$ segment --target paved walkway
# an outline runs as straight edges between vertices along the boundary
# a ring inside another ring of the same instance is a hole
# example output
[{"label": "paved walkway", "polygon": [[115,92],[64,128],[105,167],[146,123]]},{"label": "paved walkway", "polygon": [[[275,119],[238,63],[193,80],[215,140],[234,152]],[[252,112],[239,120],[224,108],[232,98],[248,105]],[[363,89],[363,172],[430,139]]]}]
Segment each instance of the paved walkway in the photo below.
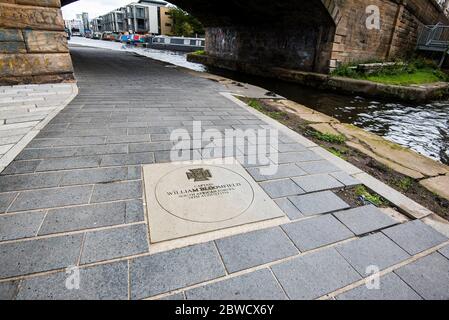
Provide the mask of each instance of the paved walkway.
[{"label": "paved walkway", "polygon": [[[190,128],[193,120],[203,120],[203,128],[265,128],[268,124],[255,114],[221,95],[222,86],[212,81],[195,77],[151,60],[124,53],[90,48],[72,47],[80,94],[52,120],[0,176],[0,299],[248,299],[311,299],[326,298],[349,299],[375,298],[394,299],[449,299],[449,243],[447,238],[419,220],[401,223],[372,206],[352,208],[336,195],[335,191],[359,182],[319,155],[315,146],[300,136],[280,135],[279,171],[273,176],[262,176],[258,168],[247,165],[248,171],[285,212],[290,222],[286,224],[153,254],[148,239],[148,229],[142,196],[141,164],[169,161],[168,152],[174,144],[168,140],[172,128]],[[369,290],[364,281],[376,268],[381,269],[380,290]],[[80,289],[76,288],[77,271],[70,266],[79,266]]]},{"label": "paved walkway", "polygon": [[0,87],[0,173],[18,154],[60,110],[68,104],[76,95],[78,91],[75,83],[66,83],[62,84],[21,85]]}]

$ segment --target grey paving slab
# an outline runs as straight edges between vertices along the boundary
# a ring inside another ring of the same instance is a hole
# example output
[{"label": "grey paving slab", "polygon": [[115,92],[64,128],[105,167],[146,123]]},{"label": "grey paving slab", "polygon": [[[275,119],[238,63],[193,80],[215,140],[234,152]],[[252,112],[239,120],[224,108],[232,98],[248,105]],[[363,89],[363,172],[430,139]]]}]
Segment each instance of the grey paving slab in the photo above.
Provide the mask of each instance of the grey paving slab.
[{"label": "grey paving slab", "polygon": [[331,191],[324,191],[322,192],[313,193],[302,195],[289,197],[289,199],[300,211],[304,215],[308,216],[332,212],[344,209],[351,207]]},{"label": "grey paving slab", "polygon": [[30,161],[14,161],[10,164],[8,166],[1,174],[3,177],[3,175],[16,174],[33,173],[34,172],[41,161],[42,160],[34,160]]},{"label": "grey paving slab", "polygon": [[273,272],[290,299],[300,300],[315,299],[346,286],[361,279],[360,275],[354,270],[336,250],[332,248],[328,248],[296,258],[292,260],[276,265],[272,267]]},{"label": "grey paving slab", "polygon": [[147,164],[151,164],[155,162],[154,153],[150,152],[146,152],[142,153],[122,154],[107,155],[103,155],[100,166],[104,167],[109,166],[137,165]]},{"label": "grey paving slab", "polygon": [[141,200],[131,200],[126,202],[126,212],[125,219],[126,223],[132,223],[142,221],[144,221],[144,211],[143,200],[139,199]]},{"label": "grey paving slab", "polygon": [[150,152],[159,151],[166,151],[170,150],[174,148],[174,143],[172,142],[155,142],[153,143],[146,143],[130,144],[129,147],[129,152],[134,153]]},{"label": "grey paving slab", "polygon": [[9,207],[13,200],[16,198],[17,194],[18,193],[0,193],[0,213],[4,213]]},{"label": "grey paving slab", "polygon": [[281,179],[286,178],[301,176],[307,173],[294,164],[285,164],[283,165],[279,165],[277,169],[276,173],[268,175],[264,175],[263,167],[261,168],[249,168],[247,169],[250,174],[255,180],[259,182],[269,180]]},{"label": "grey paving slab", "polygon": [[409,258],[411,256],[380,232],[359,239],[335,246],[337,251],[364,277],[371,275],[371,274],[367,268],[374,266],[381,270],[385,269],[401,262]]},{"label": "grey paving slab", "polygon": [[49,210],[41,227],[38,235],[43,235],[89,229],[103,227],[112,226],[126,223],[126,202],[113,202],[115,203],[98,204]]},{"label": "grey paving slab", "polygon": [[107,183],[128,180],[128,167],[120,167],[118,168],[112,168],[90,169],[75,170],[71,171],[67,171],[62,174],[62,178],[59,185],[63,186],[78,185],[86,184]]},{"label": "grey paving slab", "polygon": [[448,240],[449,239],[437,231],[420,220],[417,220],[408,222],[382,231],[386,235],[411,255],[414,255],[430,248],[438,245]]},{"label": "grey paving slab", "polygon": [[329,190],[337,188],[341,188],[345,186],[337,180],[328,174],[322,174],[320,175],[309,175],[301,177],[292,178],[292,180],[306,192],[312,192],[325,190]]},{"label": "grey paving slab", "polygon": [[272,198],[279,198],[284,197],[301,194],[304,194],[304,191],[290,179],[284,179],[282,180],[276,180],[264,182],[260,183],[260,185],[267,194]]},{"label": "grey paving slab", "polygon": [[285,300],[287,297],[272,274],[268,269],[263,269],[233,278],[214,283],[201,287],[186,291],[187,300]]},{"label": "grey paving slab", "polygon": [[378,289],[374,289],[365,285],[360,286],[356,288],[337,296],[337,300],[422,300],[422,298],[412,289],[394,273],[390,273],[386,275],[381,277],[379,281],[379,285],[380,285]]},{"label": "grey paving slab", "polygon": [[81,257],[81,264],[84,264],[101,261],[144,253],[149,251],[147,224],[139,224],[135,225],[97,231],[87,232],[85,239]]},{"label": "grey paving slab", "polygon": [[158,300],[165,301],[178,301],[185,300],[185,298],[184,293],[177,293],[179,294],[174,294],[160,299]]},{"label": "grey paving slab", "polygon": [[346,186],[351,186],[360,185],[361,183],[356,179],[351,176],[345,172],[334,172],[329,174]]},{"label": "grey paving slab", "polygon": [[449,259],[449,245],[447,246],[446,246],[439,250],[440,253],[448,259]]},{"label": "grey paving slab", "polygon": [[8,282],[4,282],[0,283],[0,301],[10,300],[14,300],[16,296],[18,291],[19,281],[10,281]]},{"label": "grey paving slab", "polygon": [[239,271],[260,265],[277,260],[298,254],[300,253],[280,228],[275,228],[265,229],[242,234],[222,239],[216,240],[217,247],[224,262],[226,269],[231,273]]},{"label": "grey paving slab", "polygon": [[284,213],[288,216],[290,220],[295,220],[304,217],[297,207],[292,204],[288,198],[280,198],[282,199],[278,199],[274,200],[275,202]]},{"label": "grey paving slab", "polygon": [[41,225],[45,215],[45,211],[39,211],[35,212],[25,212],[9,215],[0,215],[0,241],[12,240],[31,237],[36,236],[40,226]]},{"label": "grey paving slab", "polygon": [[331,173],[341,171],[340,169],[326,160],[321,160],[323,161],[318,161],[308,162],[298,163],[298,166],[305,171],[310,174],[316,174]]},{"label": "grey paving slab", "polygon": [[149,297],[213,279],[221,277],[225,275],[225,270],[220,259],[213,243],[205,243],[148,256],[130,260],[130,278],[131,298],[138,299]]},{"label": "grey paving slab", "polygon": [[279,144],[278,147],[278,151],[281,152],[300,152],[307,151],[307,148],[302,145],[298,143],[290,143],[286,144]]},{"label": "grey paving slab", "polygon": [[142,181],[131,181],[129,182],[123,182],[99,185],[95,185],[93,193],[91,199],[91,203],[105,202],[110,201],[121,200],[136,199],[142,197]]},{"label": "grey paving slab", "polygon": [[349,228],[353,232],[357,235],[361,235],[378,230],[389,227],[393,225],[397,224],[397,221],[381,211],[373,205],[365,206],[343,211],[338,212],[334,213],[334,216]]},{"label": "grey paving slab", "polygon": [[16,191],[36,189],[45,188],[57,187],[58,186],[62,176],[60,173],[42,173],[38,174],[28,174],[16,175],[0,176],[0,192]]},{"label": "grey paving slab", "polygon": [[68,187],[53,189],[46,189],[31,191],[21,192],[10,208],[9,212],[23,211],[30,210],[59,207],[73,205],[87,204],[92,190],[92,186],[80,186],[78,187]]},{"label": "grey paving slab", "polygon": [[396,274],[411,287],[422,297],[427,300],[449,300],[449,260],[438,253],[435,253],[420,259],[395,271]]},{"label": "grey paving slab", "polygon": [[350,238],[355,235],[335,218],[331,215],[325,215],[323,216],[316,217],[284,225],[282,227],[289,237],[302,252],[314,249]]},{"label": "grey paving slab", "polygon": [[121,261],[92,267],[79,269],[79,289],[75,289],[69,290],[66,285],[68,278],[74,273],[68,269],[69,273],[63,272],[59,272],[55,274],[41,276],[22,280],[21,286],[17,296],[17,300],[112,300],[124,300],[128,299],[128,268],[127,261]]},{"label": "grey paving slab", "polygon": [[32,240],[0,244],[0,255],[2,258],[2,262],[0,265],[0,278],[5,278],[68,267],[77,263],[80,252],[83,235],[77,234],[44,239]]},{"label": "grey paving slab", "polygon": [[278,156],[278,162],[279,164],[288,163],[298,163],[308,161],[313,161],[322,160],[322,158],[317,154],[311,151],[306,151],[302,152],[297,152],[279,153]]}]

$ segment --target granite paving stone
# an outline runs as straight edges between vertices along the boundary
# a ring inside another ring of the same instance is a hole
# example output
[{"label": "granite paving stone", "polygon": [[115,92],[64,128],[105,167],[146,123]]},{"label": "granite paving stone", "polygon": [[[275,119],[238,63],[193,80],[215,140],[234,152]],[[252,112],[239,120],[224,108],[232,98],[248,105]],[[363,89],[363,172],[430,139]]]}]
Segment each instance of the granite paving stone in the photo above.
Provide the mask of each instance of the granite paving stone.
[{"label": "granite paving stone", "polygon": [[17,194],[18,193],[0,193],[0,213],[4,213],[9,207],[13,200],[16,198]]},{"label": "granite paving stone", "polygon": [[60,185],[63,186],[79,185],[86,184],[107,183],[128,180],[128,167],[120,167],[118,168],[112,168],[90,169],[67,171],[63,173]]},{"label": "granite paving stone", "polygon": [[281,152],[302,152],[307,150],[307,148],[302,145],[298,143],[290,143],[286,144],[279,144],[278,147],[278,151]]},{"label": "granite paving stone", "polygon": [[184,294],[185,293],[180,293],[176,294],[170,295],[160,299],[158,300],[165,301],[177,301],[186,300]]},{"label": "granite paving stone", "polygon": [[5,176],[0,179],[0,192],[27,190],[45,188],[58,187],[62,175],[59,173],[41,173],[39,174],[33,174],[13,175]]},{"label": "granite paving stone", "polygon": [[144,221],[144,208],[142,199],[138,200],[131,200],[126,202],[126,215],[125,219],[126,223],[132,223],[137,222]]},{"label": "granite paving stone", "polygon": [[448,240],[449,239],[431,227],[427,225],[420,220],[414,220],[382,231],[386,235],[402,248],[410,254],[414,255],[438,245]]},{"label": "granite paving stone", "polygon": [[98,167],[100,163],[100,157],[96,156],[91,156],[89,157],[77,157],[54,159],[48,159],[41,161],[41,162],[36,169],[36,172],[51,171],[70,169],[91,168]]},{"label": "granite paving stone", "polygon": [[105,202],[119,200],[137,199],[142,197],[142,185],[141,181],[132,181],[128,182],[120,182],[108,184],[95,185],[91,200],[91,203]]},{"label": "granite paving stone", "polygon": [[267,263],[295,255],[300,253],[293,244],[279,227],[276,227],[242,234],[222,239],[216,240],[217,247],[223,260],[227,270],[231,273],[239,271]]},{"label": "granite paving stone", "polygon": [[21,192],[8,211],[13,212],[48,208],[52,208],[73,205],[79,205],[88,203],[92,188],[92,186],[79,186],[75,187],[68,187],[53,189],[45,189]]},{"label": "granite paving stone", "polygon": [[356,179],[351,176],[345,172],[334,172],[330,173],[330,175],[337,179],[340,182],[346,186],[351,186],[360,185],[361,183]]},{"label": "granite paving stone", "polygon": [[355,235],[350,231],[347,228],[331,215],[326,215],[322,216],[316,217],[284,225],[282,227],[289,237],[302,252],[314,249],[350,238]]},{"label": "granite paving stone", "polygon": [[359,207],[352,209],[338,212],[334,213],[334,216],[350,229],[353,232],[357,235],[361,235],[378,230],[389,227],[393,225],[397,224],[397,221],[381,211],[373,205],[366,205],[368,206]]},{"label": "granite paving stone", "polygon": [[34,160],[30,161],[14,161],[10,164],[8,166],[1,174],[1,176],[8,175],[18,174],[31,173],[35,172],[35,171],[41,160]]},{"label": "granite paving stone", "polygon": [[396,274],[411,287],[422,297],[427,300],[449,300],[449,260],[444,257],[440,254],[436,252],[400,268],[395,271]]},{"label": "granite paving stone", "polygon": [[315,299],[346,286],[361,279],[360,275],[354,270],[336,250],[332,248],[328,248],[299,257],[279,264],[272,267],[273,272],[290,299],[298,300]]},{"label": "granite paving stone", "polygon": [[113,203],[98,204],[49,210],[41,227],[38,235],[43,235],[89,229],[117,225],[126,223],[126,202],[115,202]]},{"label": "granite paving stone", "polygon": [[327,174],[322,174],[320,175],[310,175],[299,177],[292,178],[292,180],[306,192],[312,192],[332,189],[344,187],[338,180]]},{"label": "granite paving stone", "polygon": [[0,255],[2,258],[2,262],[0,265],[0,279],[40,272],[64,268],[76,264],[80,253],[83,234],[77,234],[50,238],[7,243],[0,244]]},{"label": "granite paving stone", "polygon": [[39,228],[43,220],[45,215],[45,211],[40,211],[36,212],[25,212],[8,215],[0,215],[0,241],[12,240],[31,237],[36,236]]},{"label": "granite paving stone", "polygon": [[305,192],[290,179],[284,179],[282,180],[276,180],[264,182],[260,183],[260,185],[268,195],[272,198],[278,198],[290,196],[295,195],[302,194]]},{"label": "granite paving stone", "polygon": [[290,220],[296,220],[301,218],[304,217],[297,207],[293,205],[290,200],[287,199],[289,198],[282,198],[274,200],[275,202],[284,213],[288,216]]},{"label": "granite paving stone", "polygon": [[107,155],[103,155],[100,166],[104,167],[109,166],[137,165],[144,164],[151,164],[155,162],[154,153],[152,152],[142,152],[144,153],[121,154]]},{"label": "granite paving stone", "polygon": [[322,158],[317,154],[311,151],[305,151],[303,152],[279,153],[278,156],[278,162],[279,164],[290,163],[298,163],[308,161],[312,161],[321,160]]},{"label": "granite paving stone", "polygon": [[368,271],[368,267],[375,266],[380,270],[383,270],[401,262],[409,258],[411,256],[380,232],[359,239],[335,246],[336,248],[341,255],[364,277],[371,275]]},{"label": "granite paving stone", "polygon": [[365,284],[337,296],[337,300],[422,300],[422,298],[412,289],[394,273],[390,273],[380,278],[380,286],[378,289],[368,288]]},{"label": "granite paving stone", "polygon": [[283,300],[287,299],[285,294],[270,271],[267,269],[262,269],[251,273],[207,285],[186,291],[187,300]]},{"label": "granite paving stone", "polygon": [[64,272],[60,272],[53,274],[40,276],[26,279],[22,281],[19,291],[17,295],[17,300],[112,300],[128,300],[128,268],[127,261],[120,261],[96,266],[92,267],[79,269],[80,281],[80,289],[68,290],[66,286],[67,278],[71,275]]},{"label": "granite paving stone", "polygon": [[329,162],[325,160],[321,160],[323,161],[317,161],[298,163],[297,165],[302,169],[308,173],[311,174],[318,174],[331,173],[340,171],[342,170]]},{"label": "granite paving stone", "polygon": [[294,164],[286,164],[284,165],[279,165],[277,169],[276,173],[267,175],[265,175],[263,171],[264,167],[260,168],[249,168],[247,169],[251,176],[258,182],[269,180],[281,179],[305,175],[307,173]]},{"label": "granite paving stone", "polygon": [[15,299],[18,291],[19,281],[11,281],[7,282],[4,282],[0,283],[0,301],[13,300]]},{"label": "granite paving stone", "polygon": [[302,195],[297,196],[289,197],[289,199],[300,211],[304,215],[308,216],[320,214],[328,213],[344,209],[351,207],[331,191],[323,191],[321,192],[313,193]]},{"label": "granite paving stone", "polygon": [[139,225],[134,225],[96,231],[88,232],[87,231],[81,257],[81,264],[84,264],[101,261],[144,253],[149,251],[147,228],[147,224],[137,224]]},{"label": "granite paving stone", "polygon": [[225,270],[214,245],[211,242],[169,251],[130,260],[130,277],[131,299],[140,299],[156,295],[224,276]]},{"label": "granite paving stone", "polygon": [[448,259],[449,259],[449,245],[446,246],[439,250],[440,253]]}]

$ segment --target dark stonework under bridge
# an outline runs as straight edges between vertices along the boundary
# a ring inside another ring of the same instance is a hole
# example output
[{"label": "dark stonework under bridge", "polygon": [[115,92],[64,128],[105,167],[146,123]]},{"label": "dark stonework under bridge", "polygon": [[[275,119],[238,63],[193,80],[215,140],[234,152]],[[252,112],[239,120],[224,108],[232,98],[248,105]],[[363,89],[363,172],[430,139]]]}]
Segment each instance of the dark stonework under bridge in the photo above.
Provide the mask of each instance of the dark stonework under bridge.
[{"label": "dark stonework under bridge", "polygon": [[[285,68],[326,73],[340,63],[373,59],[391,59],[408,53],[414,50],[418,33],[423,25],[443,22],[447,20],[436,0],[310,0],[294,1],[250,0],[246,1],[230,0],[172,0],[171,2],[191,13],[200,19],[206,27],[206,52],[223,66],[227,66],[232,69],[250,70],[252,66],[280,67]],[[64,24],[60,7],[77,0],[0,0],[0,84],[55,82],[73,79],[73,68],[63,30]],[[380,9],[380,29],[367,29],[366,20],[374,13],[366,8],[373,5]]]}]

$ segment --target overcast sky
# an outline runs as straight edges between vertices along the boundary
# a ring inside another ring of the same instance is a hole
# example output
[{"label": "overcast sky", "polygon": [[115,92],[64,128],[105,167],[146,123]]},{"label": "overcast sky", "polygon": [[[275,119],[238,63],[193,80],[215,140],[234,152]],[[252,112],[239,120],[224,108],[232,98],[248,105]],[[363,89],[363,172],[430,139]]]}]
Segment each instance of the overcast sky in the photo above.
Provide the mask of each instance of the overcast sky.
[{"label": "overcast sky", "polygon": [[104,14],[112,10],[136,1],[130,0],[80,0],[62,8],[64,19],[76,19],[76,14],[80,14],[83,12],[89,12],[89,18],[91,19]]}]

